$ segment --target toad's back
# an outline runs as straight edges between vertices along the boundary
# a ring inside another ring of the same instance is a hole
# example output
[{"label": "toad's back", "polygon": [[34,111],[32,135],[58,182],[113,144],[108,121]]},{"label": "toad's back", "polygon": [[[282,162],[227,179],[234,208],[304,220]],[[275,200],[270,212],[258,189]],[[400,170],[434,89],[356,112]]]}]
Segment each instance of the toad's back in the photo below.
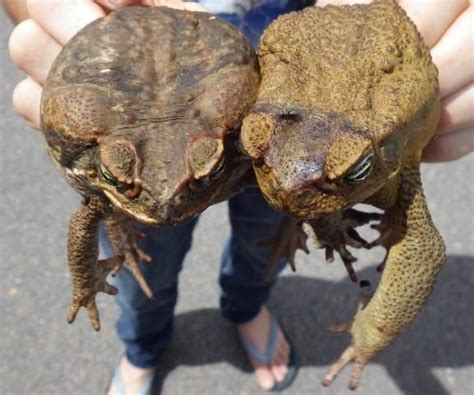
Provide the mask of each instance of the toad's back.
[{"label": "toad's back", "polygon": [[189,129],[211,129],[219,138],[230,128],[238,126],[242,117],[242,109],[252,105],[253,95],[236,94],[245,86],[256,85],[255,60],[251,47],[237,30],[213,16],[205,13],[180,12],[164,7],[130,7],[93,22],[76,35],[56,59],[47,81],[48,88],[43,97],[42,106],[42,127],[50,148],[61,148],[60,163],[65,166],[68,158],[75,155],[75,147],[79,152],[88,141],[94,141],[102,135],[108,135],[119,129],[141,129],[152,123],[180,122],[183,118],[188,123],[205,124],[200,128],[196,124]]},{"label": "toad's back", "polygon": [[[262,38],[259,49],[263,79],[259,94],[259,102],[268,102],[272,104],[289,103],[326,112],[342,113],[351,123],[375,133],[375,138],[379,139],[401,125],[417,122],[420,117],[427,117],[436,106],[437,96],[437,71],[430,58],[429,50],[405,12],[392,1],[380,1],[369,6],[310,7],[301,12],[289,14],[281,17],[269,27]],[[426,134],[431,135],[434,131],[433,126]]]}]

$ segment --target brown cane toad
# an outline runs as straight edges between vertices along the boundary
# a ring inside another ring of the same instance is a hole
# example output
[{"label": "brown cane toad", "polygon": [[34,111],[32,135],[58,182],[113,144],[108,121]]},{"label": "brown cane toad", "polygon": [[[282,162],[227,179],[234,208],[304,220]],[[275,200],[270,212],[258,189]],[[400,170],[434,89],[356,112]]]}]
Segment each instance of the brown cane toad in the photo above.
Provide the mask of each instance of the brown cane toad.
[{"label": "brown cane toad", "polygon": [[355,362],[349,386],[355,388],[368,361],[393,341],[413,321],[428,297],[444,261],[445,251],[442,239],[432,222],[423,193],[419,169],[421,152],[435,132],[439,116],[439,105],[437,72],[427,47],[411,21],[394,1],[384,0],[368,5],[313,7],[283,16],[269,26],[261,38],[259,53],[262,81],[254,108],[244,121],[241,138],[243,148],[252,159],[259,185],[264,195],[273,206],[299,219],[307,220],[317,235],[329,230],[318,226],[322,218],[340,215],[341,211],[361,202],[371,204],[385,210],[383,226],[390,230],[379,240],[388,250],[381,282],[369,303],[358,311],[349,329],[353,341],[325,376],[323,384],[328,386],[343,367],[351,361]]},{"label": "brown cane toad", "polygon": [[[48,76],[41,103],[41,125],[51,157],[66,179],[84,198],[84,202],[70,220],[68,243],[68,258],[73,284],[73,301],[68,312],[68,321],[72,322],[81,306],[86,306],[93,327],[97,330],[101,327],[94,297],[98,291],[115,294],[117,290],[105,281],[109,272],[118,270],[123,260],[133,271],[146,292],[150,294],[137,266],[137,260],[147,256],[136,247],[134,231],[123,216],[153,226],[170,226],[181,223],[200,213],[210,205],[225,199],[242,189],[251,177],[251,163],[238,151],[238,135],[241,122],[255,100],[259,79],[256,56],[251,46],[238,30],[212,15],[164,8],[131,7],[113,13],[88,25],[69,42],[57,58]],[[110,259],[98,261],[98,225],[103,220],[117,255]]]}]

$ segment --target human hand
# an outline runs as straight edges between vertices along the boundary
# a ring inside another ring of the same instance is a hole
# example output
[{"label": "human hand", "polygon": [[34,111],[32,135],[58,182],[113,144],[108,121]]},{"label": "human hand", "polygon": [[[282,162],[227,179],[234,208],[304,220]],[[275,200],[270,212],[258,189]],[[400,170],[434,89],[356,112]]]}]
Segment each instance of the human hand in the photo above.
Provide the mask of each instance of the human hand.
[{"label": "human hand", "polygon": [[96,19],[104,16],[114,10],[132,5],[167,6],[175,8],[197,11],[206,11],[205,8],[196,3],[176,0],[106,0],[67,2],[59,0],[39,1],[27,0],[26,4],[30,18],[23,21],[12,32],[9,42],[9,52],[14,63],[27,74],[27,78],[16,85],[13,94],[13,103],[16,110],[32,128],[38,129],[40,124],[40,103],[43,85],[53,62],[65,44],[81,29],[86,25]]},{"label": "human hand", "polygon": [[[474,39],[472,25],[474,18],[474,6],[471,0],[432,0],[428,2],[424,0],[397,0],[415,24],[431,50],[432,58],[439,71],[439,76],[441,103],[441,118],[436,136],[425,149],[423,155],[423,160],[429,162],[439,162],[453,160],[468,154],[474,150],[474,55]],[[320,0],[317,5],[324,6],[330,4],[334,5],[364,3],[370,3],[372,0]]]}]

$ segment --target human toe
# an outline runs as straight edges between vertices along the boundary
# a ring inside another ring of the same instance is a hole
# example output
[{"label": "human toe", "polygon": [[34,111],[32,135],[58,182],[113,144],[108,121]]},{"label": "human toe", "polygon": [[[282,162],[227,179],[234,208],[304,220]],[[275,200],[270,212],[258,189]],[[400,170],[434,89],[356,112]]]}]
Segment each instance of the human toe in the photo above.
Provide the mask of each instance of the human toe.
[{"label": "human toe", "polygon": [[256,379],[258,384],[263,390],[268,391],[270,390],[274,387],[275,383],[275,379],[271,369],[266,365],[265,365],[259,363],[255,364],[254,364]]}]

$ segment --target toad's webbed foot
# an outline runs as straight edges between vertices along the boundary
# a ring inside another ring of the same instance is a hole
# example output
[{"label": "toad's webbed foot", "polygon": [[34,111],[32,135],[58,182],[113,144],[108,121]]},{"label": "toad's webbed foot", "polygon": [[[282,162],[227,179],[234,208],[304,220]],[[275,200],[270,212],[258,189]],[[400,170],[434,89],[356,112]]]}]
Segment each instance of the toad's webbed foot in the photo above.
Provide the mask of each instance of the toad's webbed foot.
[{"label": "toad's webbed foot", "polygon": [[307,236],[303,230],[301,221],[285,216],[281,221],[275,234],[270,238],[261,242],[261,245],[272,248],[272,255],[266,269],[266,278],[270,277],[274,269],[280,259],[287,259],[293,271],[296,271],[295,258],[296,252],[300,249],[306,253],[310,253],[306,244]]},{"label": "toad's webbed foot", "polygon": [[351,362],[354,362],[354,366],[352,370],[349,382],[349,389],[354,390],[356,389],[359,383],[362,376],[363,371],[368,361],[367,359],[363,358],[357,356],[357,352],[355,347],[351,345],[352,346],[347,347],[338,360],[332,365],[321,383],[324,386],[329,386],[339,373],[345,366]]},{"label": "toad's webbed foot", "polygon": [[96,330],[100,330],[100,322],[99,313],[95,301],[95,297],[98,292],[103,292],[113,296],[118,292],[116,288],[105,281],[108,275],[117,265],[121,265],[122,257],[114,256],[115,257],[97,261],[95,264],[95,269],[93,272],[93,278],[88,277],[86,280],[88,286],[79,287],[75,286],[73,292],[73,300],[68,309],[67,316],[67,323],[73,323],[80,308],[81,307],[86,307],[92,327]]},{"label": "toad's webbed foot", "polygon": [[338,253],[342,260],[350,278],[353,282],[357,282],[357,277],[352,265],[357,260],[346,247],[349,246],[355,248],[371,248],[371,244],[362,238],[354,228],[365,225],[372,221],[380,220],[383,216],[383,214],[362,212],[354,209],[348,209],[341,212],[329,214],[324,214],[314,219],[307,220],[304,226],[304,230],[313,241],[317,248],[324,248],[327,262],[334,262],[334,250]]},{"label": "toad's webbed foot", "polygon": [[133,221],[122,215],[118,214],[109,217],[104,220],[107,235],[115,254],[123,256],[123,261],[112,270],[112,275],[116,275],[122,266],[126,267],[132,274],[141,288],[148,298],[153,298],[153,294],[142,274],[139,265],[140,261],[150,262],[152,259],[140,246],[140,241],[144,238],[144,233],[138,229]]},{"label": "toad's webbed foot", "polygon": [[[362,376],[363,370],[370,358],[365,358],[363,354],[358,355],[357,347],[352,344],[346,348],[339,358],[329,369],[322,381],[322,385],[327,386],[331,384],[332,382],[347,364],[353,361],[354,363],[349,384],[349,388],[353,390],[356,388]],[[361,293],[359,302],[358,311],[363,310],[370,300],[373,294],[370,282],[364,280],[360,282]],[[353,325],[354,319],[330,326],[329,329],[332,333],[350,332]]]}]

